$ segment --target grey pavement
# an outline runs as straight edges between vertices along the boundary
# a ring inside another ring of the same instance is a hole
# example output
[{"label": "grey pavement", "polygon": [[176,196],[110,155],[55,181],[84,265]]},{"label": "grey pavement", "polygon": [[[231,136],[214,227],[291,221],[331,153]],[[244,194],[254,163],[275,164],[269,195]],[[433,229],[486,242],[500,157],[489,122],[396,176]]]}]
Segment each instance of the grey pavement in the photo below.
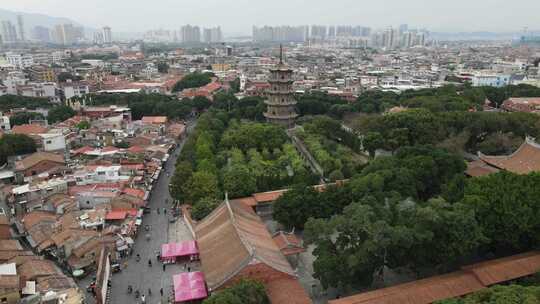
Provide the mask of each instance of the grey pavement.
[{"label": "grey pavement", "polygon": [[[160,251],[161,245],[170,241],[179,241],[192,239],[187,227],[180,218],[174,223],[169,224],[169,218],[170,212],[163,214],[163,208],[169,208],[172,200],[167,187],[173,174],[176,160],[185,142],[184,139],[171,155],[160,176],[153,188],[148,205],[152,209],[149,214],[144,215],[142,225],[135,239],[132,256],[122,261],[127,261],[127,267],[120,272],[112,275],[111,297],[109,303],[119,304],[128,303],[140,303],[140,299],[135,298],[134,293],[127,294],[128,285],[132,286],[134,291],[138,290],[146,296],[146,303],[169,303],[168,297],[172,295],[172,275],[185,271],[182,264],[168,264],[164,272],[162,263],[157,261],[156,252]],[[151,238],[147,241],[144,225],[149,225]],[[164,297],[160,297],[160,288],[164,289]],[[138,253],[141,258],[140,262],[135,261]],[[94,303],[93,299],[87,299],[87,303]],[[169,235],[179,236],[169,240]],[[192,270],[198,269],[197,265],[193,265]],[[152,261],[152,266],[148,266],[148,260]],[[79,286],[87,286],[86,281]],[[168,229],[172,229],[175,233],[171,234]],[[150,287],[152,295],[147,294]],[[160,214],[157,213],[157,208],[160,208]],[[187,128],[192,130],[193,125]],[[168,203],[164,202],[167,198]],[[89,293],[87,298],[91,297]]]}]

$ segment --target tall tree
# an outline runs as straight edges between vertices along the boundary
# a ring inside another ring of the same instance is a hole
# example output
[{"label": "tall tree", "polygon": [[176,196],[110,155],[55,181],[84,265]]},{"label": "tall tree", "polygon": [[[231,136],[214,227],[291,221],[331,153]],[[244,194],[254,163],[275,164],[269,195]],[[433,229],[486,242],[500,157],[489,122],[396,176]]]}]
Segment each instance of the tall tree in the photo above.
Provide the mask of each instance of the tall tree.
[{"label": "tall tree", "polygon": [[48,113],[48,120],[50,123],[54,123],[64,121],[76,115],[76,113],[72,108],[68,106],[62,105],[63,106],[58,106],[51,109]]}]

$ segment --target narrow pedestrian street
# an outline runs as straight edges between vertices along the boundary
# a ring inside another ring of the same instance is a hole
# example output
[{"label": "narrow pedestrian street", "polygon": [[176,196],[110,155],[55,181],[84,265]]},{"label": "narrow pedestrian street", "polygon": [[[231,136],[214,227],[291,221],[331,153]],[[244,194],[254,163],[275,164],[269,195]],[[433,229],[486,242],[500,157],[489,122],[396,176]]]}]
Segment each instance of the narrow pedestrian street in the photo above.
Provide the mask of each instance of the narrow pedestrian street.
[{"label": "narrow pedestrian street", "polygon": [[[163,243],[192,240],[192,236],[181,217],[177,218],[176,222],[169,224],[171,200],[168,187],[174,171],[176,161],[181,151],[186,139],[184,139],[170,156],[152,190],[150,198],[147,206],[151,209],[150,213],[144,215],[142,224],[136,237],[132,256],[121,261],[127,263],[127,268],[123,268],[121,272],[112,274],[112,283],[109,303],[121,304],[128,303],[142,303],[135,296],[136,289],[146,297],[146,303],[168,303],[169,298],[172,294],[172,275],[187,271],[182,264],[167,264],[164,272],[162,263],[158,261],[156,255],[160,250]],[[144,228],[147,224],[150,228],[150,239],[145,238],[147,233]],[[87,292],[87,303],[94,303],[91,294]],[[133,293],[128,294],[128,285],[133,286]],[[194,124],[188,126],[188,133],[193,129]],[[136,261],[136,254],[140,254],[140,262]],[[163,291],[163,297],[159,296],[161,287]],[[167,213],[162,212],[167,208]],[[194,264],[193,269],[198,268]],[[151,295],[148,294],[151,289]],[[159,207],[159,215],[157,211]]]}]

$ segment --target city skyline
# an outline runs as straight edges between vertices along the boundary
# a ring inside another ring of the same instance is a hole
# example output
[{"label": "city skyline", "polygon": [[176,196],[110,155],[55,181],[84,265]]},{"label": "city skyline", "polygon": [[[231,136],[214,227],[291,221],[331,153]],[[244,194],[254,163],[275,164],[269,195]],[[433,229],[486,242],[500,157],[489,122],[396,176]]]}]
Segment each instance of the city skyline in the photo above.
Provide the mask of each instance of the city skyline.
[{"label": "city skyline", "polygon": [[[405,3],[392,0],[365,3],[349,0],[334,2],[315,0],[307,3],[298,0],[288,1],[279,0],[266,3],[255,3],[245,0],[238,0],[230,3],[222,1],[185,1],[155,0],[150,7],[147,1],[113,1],[97,0],[93,2],[58,0],[4,0],[1,8],[27,13],[38,13],[58,17],[70,18],[86,27],[99,28],[110,26],[117,32],[142,32],[157,28],[176,29],[187,23],[204,27],[221,26],[227,35],[240,34],[250,35],[252,26],[275,25],[306,25],[319,24],[326,25],[359,24],[376,28],[385,28],[389,26],[397,26],[402,23],[408,23],[415,27],[444,32],[477,31],[508,32],[516,32],[528,27],[534,31],[536,22],[536,12],[540,11],[540,2],[531,0],[520,0],[516,2],[490,1],[485,0],[470,2],[459,0],[449,3],[427,3],[422,0],[412,0]],[[528,8],[521,11],[518,19],[513,15],[516,6]]]}]

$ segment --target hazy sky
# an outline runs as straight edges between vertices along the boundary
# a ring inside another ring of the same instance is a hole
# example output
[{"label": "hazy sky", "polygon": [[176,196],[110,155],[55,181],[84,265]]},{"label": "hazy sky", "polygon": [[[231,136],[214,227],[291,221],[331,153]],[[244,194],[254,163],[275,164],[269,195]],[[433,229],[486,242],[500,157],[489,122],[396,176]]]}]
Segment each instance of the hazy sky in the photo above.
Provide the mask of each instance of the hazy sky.
[{"label": "hazy sky", "polygon": [[424,27],[434,31],[521,31],[526,25],[531,29],[540,29],[540,0],[352,0],[170,0],[0,0],[0,8],[70,18],[87,26],[98,27],[109,25],[116,31],[142,31],[153,28],[177,29],[180,25],[189,23],[204,26],[221,25],[225,33],[251,33],[251,25],[308,24],[340,24],[363,25],[379,28],[407,23],[412,27]]}]

